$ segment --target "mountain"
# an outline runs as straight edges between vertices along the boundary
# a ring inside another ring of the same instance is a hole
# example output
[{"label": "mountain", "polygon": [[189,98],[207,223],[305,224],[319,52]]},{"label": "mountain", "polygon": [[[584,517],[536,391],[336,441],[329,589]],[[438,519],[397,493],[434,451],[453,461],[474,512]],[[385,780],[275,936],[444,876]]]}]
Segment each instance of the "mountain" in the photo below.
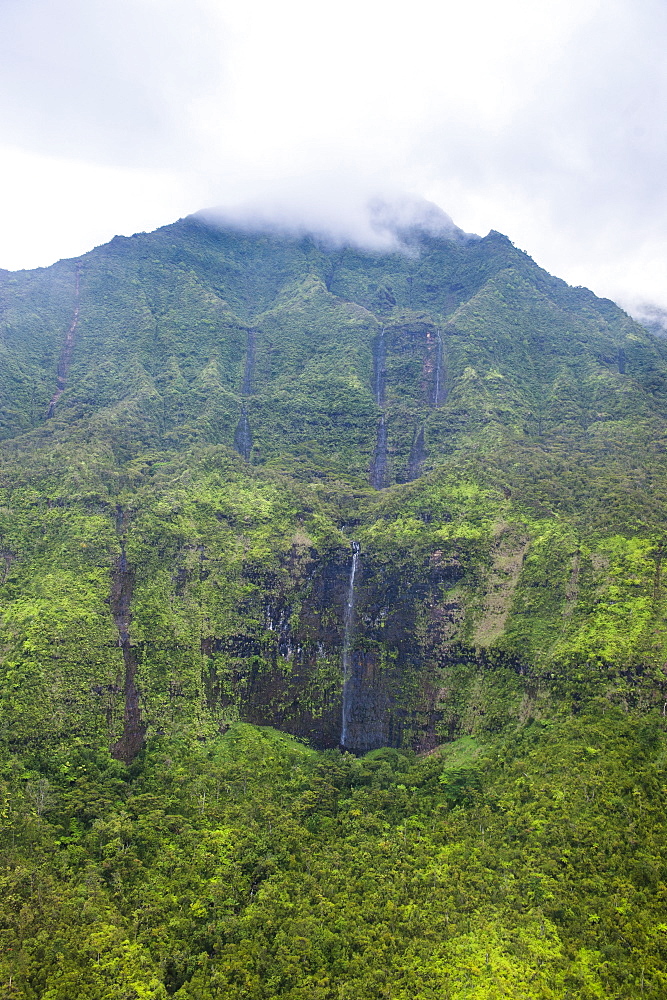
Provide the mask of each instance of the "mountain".
[{"label": "mountain", "polygon": [[[326,746],[339,745],[342,707],[341,650],[353,540],[360,543],[349,681],[355,692],[348,748],[359,752],[385,745],[424,747],[508,715],[539,713],[557,689],[560,699],[583,664],[587,692],[621,699],[642,696],[662,704],[665,649],[661,579],[667,349],[610,302],[550,277],[499,233],[481,239],[413,232],[406,250],[379,254],[299,236],[222,229],[195,216],[148,235],[117,239],[75,261],[3,276],[2,473],[3,645],[21,694],[3,706],[13,739],[38,728],[44,739],[72,731],[113,745],[129,761],[147,733],[173,727],[208,732],[239,718],[277,726]],[[503,705],[485,691],[501,677]],[[467,702],[480,674],[484,679],[474,707]]]},{"label": "mountain", "polygon": [[[667,647],[663,575],[667,433],[667,345],[610,302],[549,275],[500,233],[474,238],[430,211],[415,223],[377,211],[392,240],[375,250],[309,233],[246,229],[201,214],[32,272],[0,272],[0,712],[9,858],[45,884],[36,927],[18,930],[28,890],[10,878],[4,932],[16,950],[5,970],[25,996],[331,997],[398,996],[664,996],[664,855],[661,847]],[[385,880],[393,916],[375,914],[359,865]],[[61,935],[70,970],[61,982],[46,936]],[[354,887],[358,918],[330,866]],[[76,916],[79,895],[91,911],[94,933]],[[395,943],[386,949],[368,928],[381,923]],[[278,925],[289,938],[289,961],[276,943]],[[331,923],[312,893],[330,900]],[[311,843],[312,870],[298,843]],[[300,901],[288,914],[283,892]]]},{"label": "mountain", "polygon": [[657,336],[664,337],[667,333],[667,310],[659,306],[649,303],[642,303],[636,307],[634,316],[644,327]]}]

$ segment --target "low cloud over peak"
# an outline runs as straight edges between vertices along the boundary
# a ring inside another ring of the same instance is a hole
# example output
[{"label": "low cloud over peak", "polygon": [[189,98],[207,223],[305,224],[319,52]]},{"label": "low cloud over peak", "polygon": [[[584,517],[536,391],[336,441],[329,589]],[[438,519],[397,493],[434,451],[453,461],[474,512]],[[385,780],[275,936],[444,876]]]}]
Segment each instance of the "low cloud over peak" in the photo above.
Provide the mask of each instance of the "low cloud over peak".
[{"label": "low cloud over peak", "polygon": [[286,198],[273,204],[267,202],[229,208],[213,208],[197,213],[198,217],[216,225],[229,226],[253,232],[268,231],[296,234],[310,234],[336,244],[349,243],[370,249],[384,251],[403,250],[409,252],[414,239],[422,234],[457,240],[479,239],[473,234],[467,234],[437,205],[419,196],[405,194],[370,198],[363,201],[296,201]]},{"label": "low cloud over peak", "polygon": [[[667,309],[667,197],[664,179],[667,156],[665,42],[667,10],[664,0],[518,0],[433,3],[416,0],[407,12],[373,0],[361,5],[345,0],[334,9],[294,0],[220,4],[212,0],[6,0],[0,7],[0,81],[5,99],[0,109],[3,225],[0,235],[0,268],[33,267],[82,252],[119,234],[156,228],[207,205],[221,205],[228,219],[320,232],[369,246],[388,247],[412,224],[449,233],[448,223],[395,192],[413,191],[446,208],[464,229],[484,234],[492,228],[505,233],[550,272],[626,304],[651,302]],[[367,208],[376,193],[391,207]]]}]

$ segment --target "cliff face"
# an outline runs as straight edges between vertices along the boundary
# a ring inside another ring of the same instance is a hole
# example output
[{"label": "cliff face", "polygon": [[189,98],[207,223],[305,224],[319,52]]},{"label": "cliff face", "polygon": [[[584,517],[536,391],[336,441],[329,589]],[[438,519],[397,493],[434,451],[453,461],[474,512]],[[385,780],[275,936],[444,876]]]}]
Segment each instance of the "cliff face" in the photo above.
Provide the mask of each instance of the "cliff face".
[{"label": "cliff face", "polygon": [[166,730],[204,737],[238,719],[280,727],[326,748],[343,744],[358,753],[385,745],[427,748],[456,734],[480,732],[600,696],[624,706],[665,701],[665,611],[662,575],[667,399],[667,347],[609,302],[551,277],[498,233],[481,240],[412,234],[410,252],[382,256],[274,234],[243,234],[191,218],[151,234],[121,240],[45,270],[2,275],[0,549],[2,732],[17,743],[82,735],[129,761],[150,736]]}]

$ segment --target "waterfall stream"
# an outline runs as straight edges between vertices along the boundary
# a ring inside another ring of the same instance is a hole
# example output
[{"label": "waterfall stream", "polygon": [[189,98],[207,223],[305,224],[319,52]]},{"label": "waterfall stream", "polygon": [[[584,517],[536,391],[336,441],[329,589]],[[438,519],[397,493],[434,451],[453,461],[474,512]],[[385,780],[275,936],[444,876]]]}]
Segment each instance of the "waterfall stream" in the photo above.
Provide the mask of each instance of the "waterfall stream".
[{"label": "waterfall stream", "polygon": [[421,468],[423,463],[427,456],[425,448],[424,433],[424,426],[417,428],[414,434],[408,461],[408,482],[417,479],[421,474]]},{"label": "waterfall stream", "polygon": [[253,440],[252,433],[248,417],[244,406],[241,416],[235,432],[234,441],[234,446],[237,452],[241,455],[248,461],[251,453]]},{"label": "waterfall stream", "polygon": [[353,632],[355,599],[355,581],[360,555],[360,544],[356,541],[352,541],[352,560],[344,613],[343,648],[342,652],[343,686],[342,720],[340,744],[345,749],[347,738],[348,723],[350,710],[351,674],[351,644]]},{"label": "waterfall stream", "polygon": [[[142,748],[147,725],[142,721],[139,690],[136,684],[136,676],[139,664],[136,648],[131,644],[130,629],[132,617],[131,607],[134,578],[134,571],[127,561],[124,540],[120,541],[121,552],[111,569],[111,590],[109,601],[112,616],[118,632],[118,644],[122,651],[124,666],[124,717],[123,734],[111,748],[111,756],[129,764]],[[118,512],[121,526],[124,520],[123,512]]]},{"label": "waterfall stream", "polygon": [[247,339],[246,356],[242,386],[241,395],[246,396],[251,395],[253,391],[253,385],[256,350],[256,330],[250,327],[247,332]]},{"label": "waterfall stream", "polygon": [[384,414],[382,414],[378,423],[375,452],[371,469],[370,484],[376,489],[381,489],[387,486],[387,430]]},{"label": "waterfall stream", "polygon": [[373,346],[374,375],[373,388],[376,405],[382,409],[376,433],[376,446],[370,469],[370,484],[376,489],[383,489],[387,484],[387,431],[384,411],[385,401],[386,373],[386,353],[385,330],[383,326]]}]

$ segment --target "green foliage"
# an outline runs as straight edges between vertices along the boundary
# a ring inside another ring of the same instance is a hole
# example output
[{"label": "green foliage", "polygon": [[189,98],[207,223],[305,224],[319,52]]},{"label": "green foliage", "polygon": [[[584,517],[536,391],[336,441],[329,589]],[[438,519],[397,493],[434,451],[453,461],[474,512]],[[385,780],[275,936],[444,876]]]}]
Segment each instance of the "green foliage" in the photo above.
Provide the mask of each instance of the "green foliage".
[{"label": "green foliage", "polygon": [[[0,834],[3,846],[0,981],[7,996],[34,998],[328,998],[663,997],[667,989],[664,850],[665,556],[667,348],[609,302],[553,279],[496,232],[481,240],[450,240],[412,232],[410,253],[374,254],[304,238],[226,230],[194,217],[37,272],[3,275],[0,338]],[[343,687],[341,655],[354,539],[360,546],[349,640],[356,749],[376,748],[361,759],[339,752]],[[382,412],[387,430],[387,489],[368,486]],[[243,412],[252,441],[247,461],[233,450]],[[75,342],[63,375],[63,344],[76,314]]]},{"label": "green foliage", "polygon": [[665,982],[664,899],[665,736],[660,721],[634,722],[608,709],[575,719],[527,727],[486,745],[466,738],[424,758],[387,748],[358,759],[332,751],[318,753],[276,731],[239,725],[207,742],[157,741],[130,771],[74,746],[66,758],[5,758],[3,773],[5,797],[2,834],[7,863],[0,907],[4,979],[20,997],[73,995],[211,998],[224,996],[283,997],[389,996],[526,997],[663,995]]}]

